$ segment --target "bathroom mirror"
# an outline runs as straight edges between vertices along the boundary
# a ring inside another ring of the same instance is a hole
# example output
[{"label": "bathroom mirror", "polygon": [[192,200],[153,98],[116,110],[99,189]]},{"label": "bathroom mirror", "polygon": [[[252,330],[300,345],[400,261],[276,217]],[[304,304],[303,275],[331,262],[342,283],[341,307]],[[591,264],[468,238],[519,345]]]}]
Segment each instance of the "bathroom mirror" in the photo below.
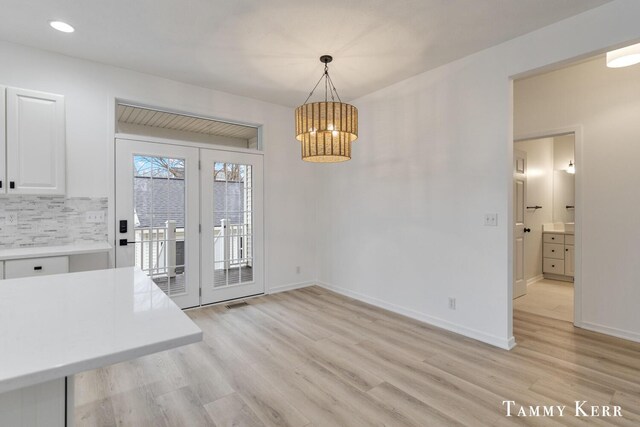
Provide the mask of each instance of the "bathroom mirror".
[{"label": "bathroom mirror", "polygon": [[[574,149],[575,139],[574,134],[569,134],[553,137],[553,174],[552,207],[552,223],[573,223],[575,219],[575,170],[574,164],[575,158],[575,153]],[[570,169],[574,173],[569,173]]]},{"label": "bathroom mirror", "polygon": [[565,170],[555,170],[553,177],[553,223],[573,223],[575,219],[575,175],[569,173]]}]

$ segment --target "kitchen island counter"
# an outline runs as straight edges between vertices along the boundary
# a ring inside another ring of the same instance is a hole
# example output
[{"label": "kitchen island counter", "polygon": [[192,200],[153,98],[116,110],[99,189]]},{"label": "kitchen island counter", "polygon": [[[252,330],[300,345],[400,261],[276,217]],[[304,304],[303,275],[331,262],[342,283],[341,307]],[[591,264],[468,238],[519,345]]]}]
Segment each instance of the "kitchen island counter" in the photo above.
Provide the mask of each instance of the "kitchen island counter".
[{"label": "kitchen island counter", "polygon": [[0,281],[0,394],[0,425],[11,400],[23,389],[63,378],[66,388],[72,387],[67,378],[74,374],[200,341],[203,333],[191,320],[147,275],[137,268],[131,267]]}]

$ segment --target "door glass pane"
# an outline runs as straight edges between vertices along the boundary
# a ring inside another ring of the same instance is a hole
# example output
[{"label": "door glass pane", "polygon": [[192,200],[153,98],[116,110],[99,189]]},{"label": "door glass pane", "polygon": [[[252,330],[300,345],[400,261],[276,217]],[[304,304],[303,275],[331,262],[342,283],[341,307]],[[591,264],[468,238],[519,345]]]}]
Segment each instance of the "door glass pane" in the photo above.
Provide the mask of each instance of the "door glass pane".
[{"label": "door glass pane", "polygon": [[135,265],[141,268],[166,293],[171,296],[185,293],[186,276],[185,267],[185,159],[135,155],[133,159],[134,165],[134,207]]},{"label": "door glass pane", "polygon": [[253,281],[252,261],[253,257],[252,248],[253,237],[252,232],[252,166],[232,163],[216,162],[214,166],[213,186],[214,232],[214,287],[217,288],[241,284]]}]

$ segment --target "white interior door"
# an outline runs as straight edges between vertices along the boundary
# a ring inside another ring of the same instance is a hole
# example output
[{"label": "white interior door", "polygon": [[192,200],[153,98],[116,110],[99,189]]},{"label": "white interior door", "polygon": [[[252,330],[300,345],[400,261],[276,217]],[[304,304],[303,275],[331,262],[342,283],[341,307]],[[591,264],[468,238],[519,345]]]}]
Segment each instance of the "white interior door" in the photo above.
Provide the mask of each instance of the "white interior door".
[{"label": "white interior door", "polygon": [[263,218],[263,155],[202,149],[200,153],[201,163],[201,209],[202,231],[201,235],[202,305],[264,293]]},{"label": "white interior door", "polygon": [[198,149],[183,146],[116,139],[116,267],[138,266],[150,276],[156,284],[182,308],[196,306],[200,304],[199,255],[199,188]]},{"label": "white interior door", "polygon": [[526,171],[527,165],[526,156],[526,152],[515,150],[514,155],[514,190],[513,194],[514,206],[514,243],[513,247],[514,263],[513,269],[514,273],[513,286],[513,298],[517,298],[527,293],[527,286],[525,274],[525,222],[526,184]]}]

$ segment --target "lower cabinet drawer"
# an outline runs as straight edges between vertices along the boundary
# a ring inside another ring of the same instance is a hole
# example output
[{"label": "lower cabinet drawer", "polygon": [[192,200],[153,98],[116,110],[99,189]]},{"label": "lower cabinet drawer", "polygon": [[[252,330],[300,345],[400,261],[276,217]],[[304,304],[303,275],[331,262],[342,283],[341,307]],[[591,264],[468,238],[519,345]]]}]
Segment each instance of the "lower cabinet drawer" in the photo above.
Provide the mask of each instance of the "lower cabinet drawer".
[{"label": "lower cabinet drawer", "polygon": [[564,265],[564,260],[553,259],[549,258],[543,258],[543,273],[547,273],[563,275],[565,274]]},{"label": "lower cabinet drawer", "polygon": [[564,244],[565,238],[564,234],[546,233],[547,232],[543,233],[543,242],[545,243],[549,243]]},{"label": "lower cabinet drawer", "polygon": [[564,245],[559,244],[543,243],[543,258],[564,259]]},{"label": "lower cabinet drawer", "polygon": [[69,260],[67,256],[57,257],[37,258],[14,260],[9,260],[5,261],[5,279],[37,276],[54,274],[69,273]]}]

